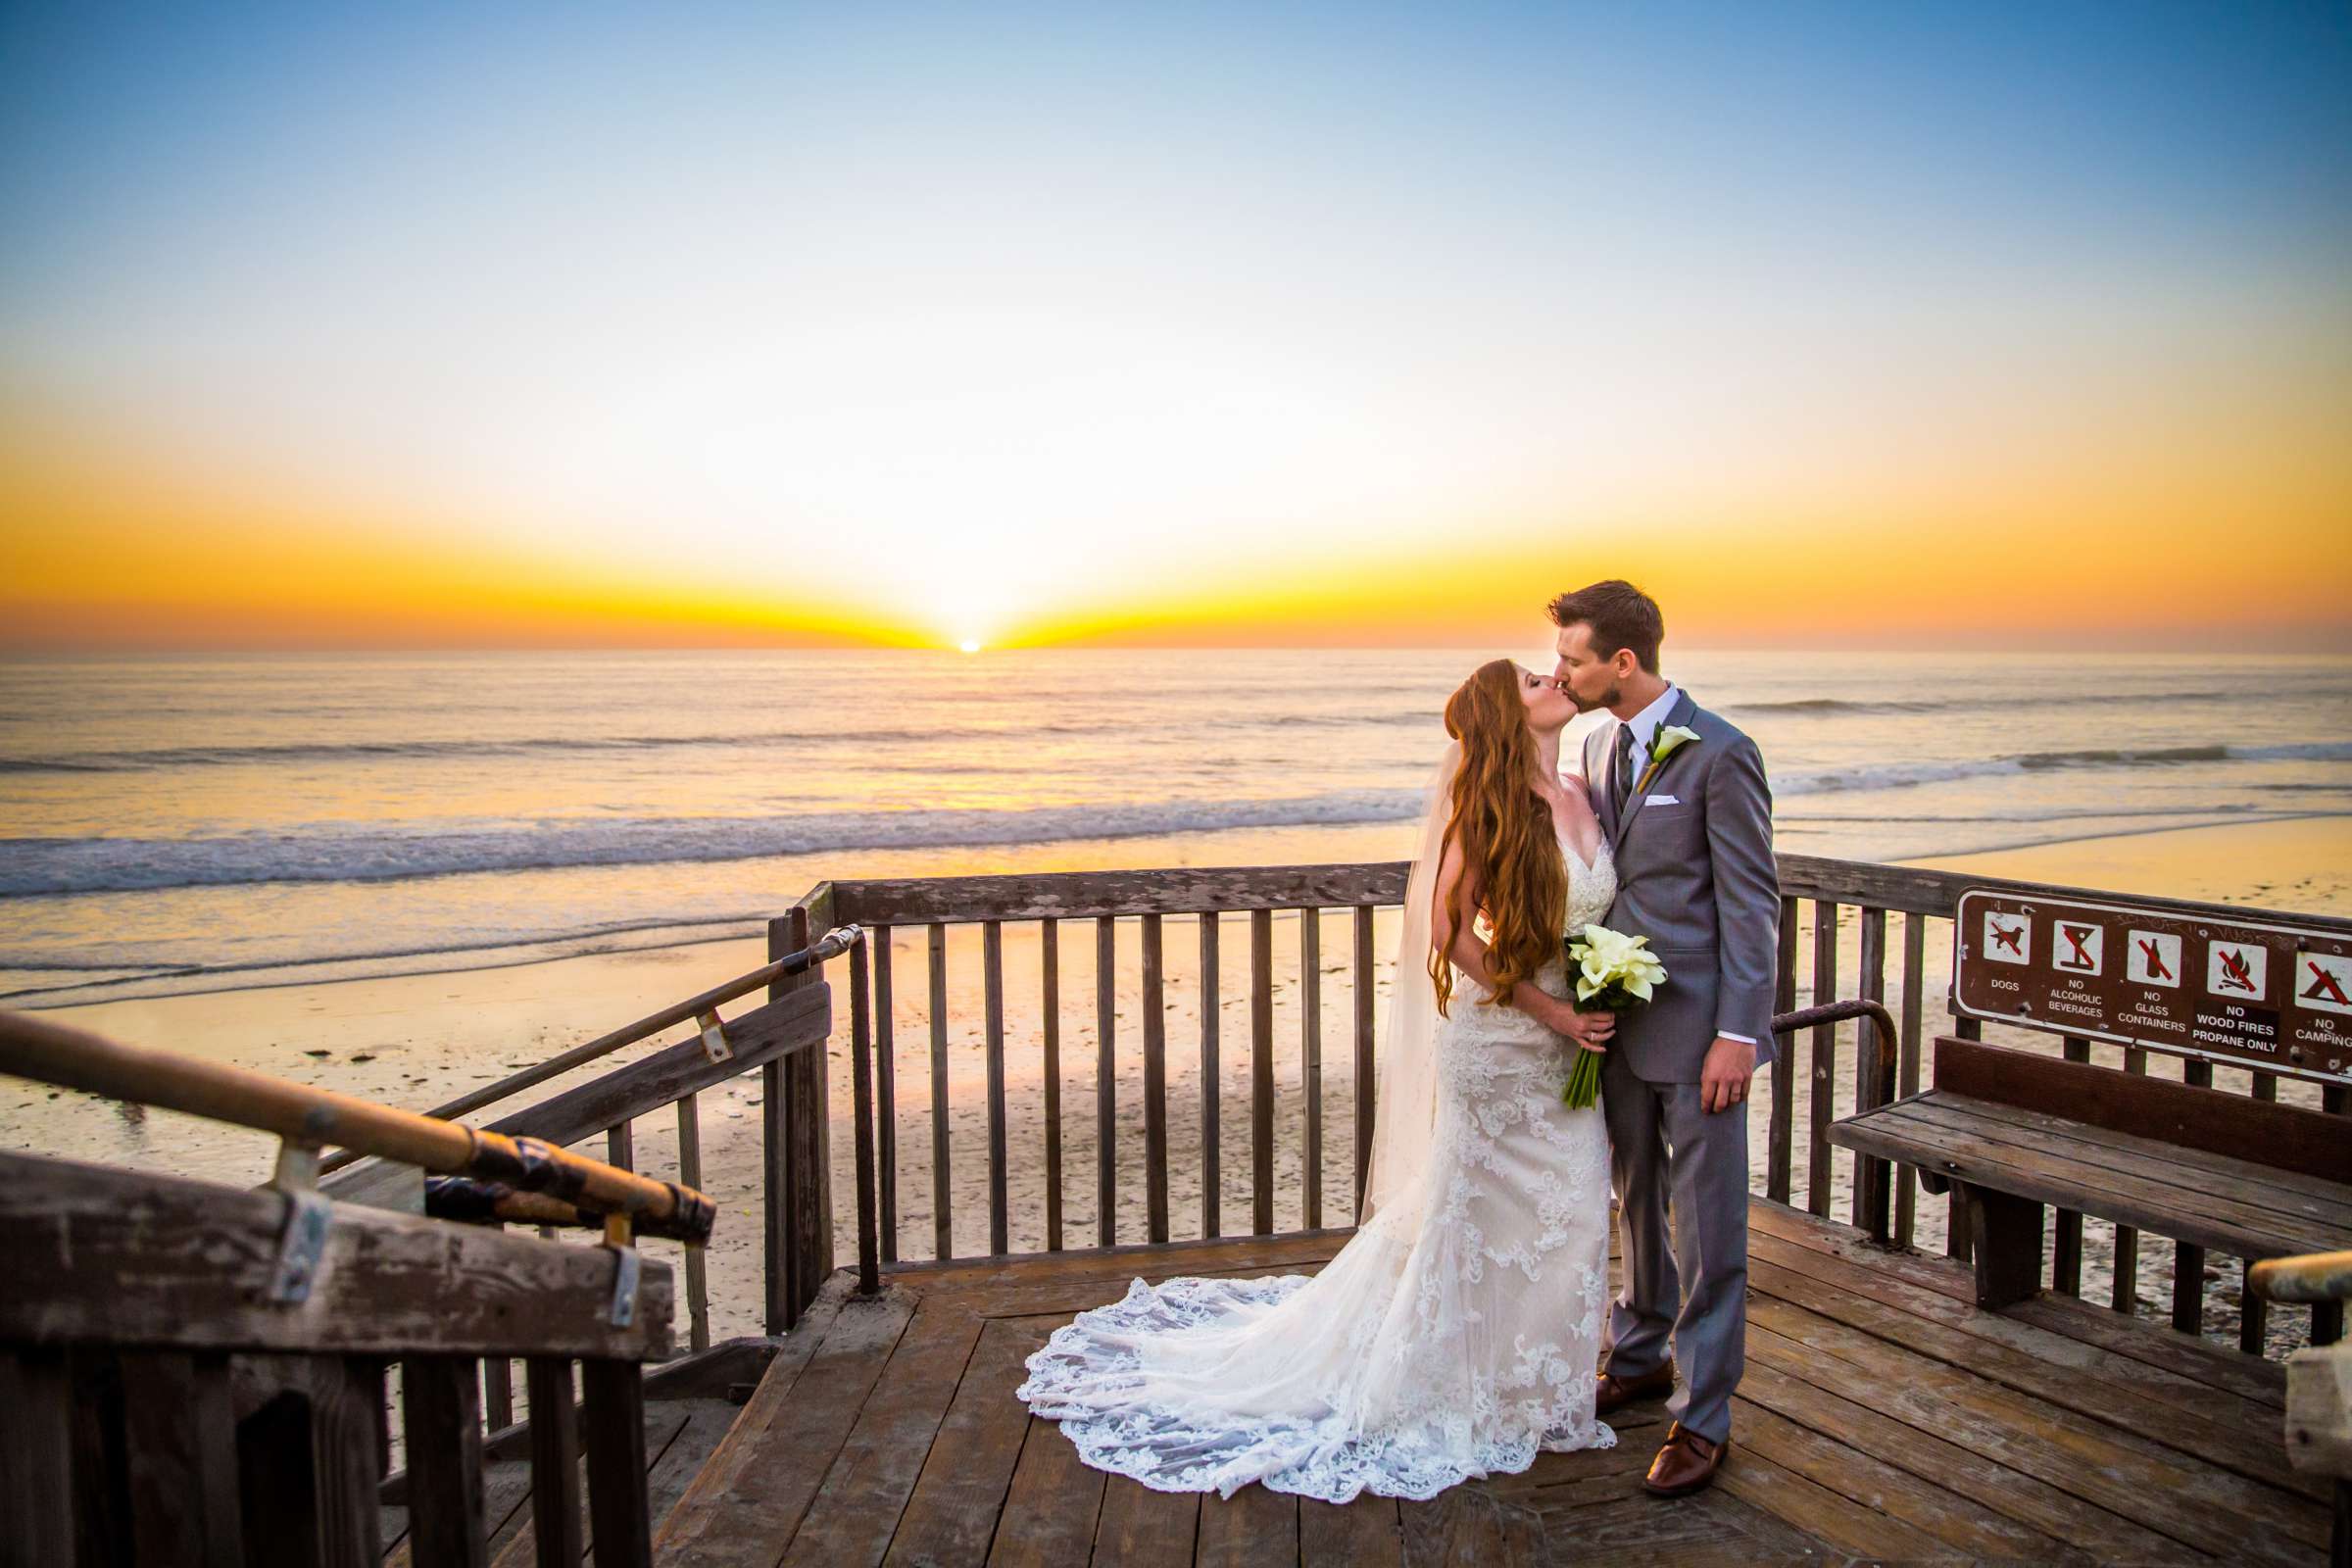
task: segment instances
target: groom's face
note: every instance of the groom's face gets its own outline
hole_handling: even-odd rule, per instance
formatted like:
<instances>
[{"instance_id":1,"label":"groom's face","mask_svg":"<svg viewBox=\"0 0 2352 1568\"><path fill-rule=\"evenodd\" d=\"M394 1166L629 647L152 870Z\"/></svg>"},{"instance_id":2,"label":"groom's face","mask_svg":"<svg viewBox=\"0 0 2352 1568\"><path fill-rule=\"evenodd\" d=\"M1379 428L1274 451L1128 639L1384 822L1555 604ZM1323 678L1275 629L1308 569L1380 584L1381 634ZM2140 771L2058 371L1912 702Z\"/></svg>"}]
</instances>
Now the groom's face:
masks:
<instances>
[{"instance_id":1,"label":"groom's face","mask_svg":"<svg viewBox=\"0 0 2352 1568\"><path fill-rule=\"evenodd\" d=\"M1580 620L1560 629L1555 644L1556 660L1554 676L1582 713L1612 706L1621 700L1620 659L1602 660L1595 656L1591 639L1591 627Z\"/></svg>"}]
</instances>

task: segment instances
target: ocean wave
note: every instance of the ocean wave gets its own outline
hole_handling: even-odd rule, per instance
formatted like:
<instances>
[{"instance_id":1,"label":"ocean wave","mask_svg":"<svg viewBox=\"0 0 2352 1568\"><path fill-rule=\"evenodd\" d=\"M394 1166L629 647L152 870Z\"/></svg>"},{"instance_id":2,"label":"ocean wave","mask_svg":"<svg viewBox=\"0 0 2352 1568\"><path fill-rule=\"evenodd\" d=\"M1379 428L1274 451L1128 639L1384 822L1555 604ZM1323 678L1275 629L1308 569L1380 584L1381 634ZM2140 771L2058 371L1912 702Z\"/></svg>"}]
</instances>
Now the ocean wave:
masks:
<instances>
[{"instance_id":1,"label":"ocean wave","mask_svg":"<svg viewBox=\"0 0 2352 1568\"><path fill-rule=\"evenodd\" d=\"M1830 715L1894 715L1947 712L1984 712L2022 710L2078 709L2123 706L2157 707L2244 703L2244 691L2189 691L2185 692L2068 692L2032 695L1975 695L1951 698L1893 699L1845 699L1818 697L1728 703L1720 710L1727 714ZM2292 691L2278 694L2290 700L2352 701L2352 691L2316 690L2307 692Z\"/></svg>"},{"instance_id":2,"label":"ocean wave","mask_svg":"<svg viewBox=\"0 0 2352 1568\"><path fill-rule=\"evenodd\" d=\"M99 946L93 957L61 956L40 951L0 948L0 970L17 977L40 976L44 983L0 992L0 998L22 998L118 983L149 983L339 964L363 964L413 961L404 972L418 972L413 960L448 960L456 967L470 967L464 960L500 953L528 953L541 957L549 948L580 953L627 951L755 934L763 929L768 914L749 909L722 913L681 913L562 926L520 927L466 938L418 944L357 943L349 946L270 952L264 956L156 963L152 946Z\"/></svg>"},{"instance_id":3,"label":"ocean wave","mask_svg":"<svg viewBox=\"0 0 2352 1568\"><path fill-rule=\"evenodd\" d=\"M444 829L335 825L190 839L28 837L0 840L0 896L21 897L287 882L370 882L454 874L759 858L805 854L1003 846L1168 835L1228 829L1351 825L1407 819L1420 810L1420 789L1394 787L1274 798L975 809L858 810L764 816L507 820ZM2352 741L2278 745L2046 751L1961 760L1897 761L1780 771L1772 780L1776 797L1851 796L1974 779L2053 771L2168 768L2234 762L2352 760Z\"/></svg>"},{"instance_id":4,"label":"ocean wave","mask_svg":"<svg viewBox=\"0 0 2352 1568\"><path fill-rule=\"evenodd\" d=\"M420 832L374 828L183 839L105 838L23 838L0 840L0 896L16 897L282 882L379 881L450 874L743 859L814 853L977 847L1138 837L1237 828L1349 825L1406 819L1421 810L1421 792L1416 788L1355 791L1259 801L1063 806L1017 809L836 812L748 818L714 817L526 822L457 831Z\"/></svg>"},{"instance_id":5,"label":"ocean wave","mask_svg":"<svg viewBox=\"0 0 2352 1568\"><path fill-rule=\"evenodd\" d=\"M745 747L773 744L852 742L898 742L959 738L1017 738L1023 735L1092 734L1092 726L1046 724L1011 727L962 726L935 729L905 728L799 730L660 736L535 736L502 740L435 739L390 742L293 742L228 746L179 747L0 760L0 773L150 771L171 768L282 763L519 757L556 753L621 753L718 746Z\"/></svg>"},{"instance_id":6,"label":"ocean wave","mask_svg":"<svg viewBox=\"0 0 2352 1568\"><path fill-rule=\"evenodd\" d=\"M1887 700L1868 701L1823 698L1806 698L1725 704L1721 710L1724 713L1747 715L1770 713L1789 714L1875 713L1883 714L1929 711L1945 705L1930 702Z\"/></svg>"},{"instance_id":7,"label":"ocean wave","mask_svg":"<svg viewBox=\"0 0 2352 1568\"><path fill-rule=\"evenodd\" d=\"M1122 729L1166 735L1211 733L1221 736L1281 729L1380 730L1410 727L1437 731L1442 721L1433 705L1388 710L1252 711L1228 705L1210 710L1121 709L1112 714L971 720L935 725L816 726L662 734L526 734L501 738L438 738L396 740L299 740L0 756L0 775L101 774L241 766L481 760L572 755L623 757L702 750L750 751L775 747L883 747L967 742L1016 746L1027 739L1101 738ZM1912 716L2017 709L2216 703L2242 700L2240 692L2184 692L2165 694L2098 694L1999 698L1858 700L1817 697L1726 704L1726 714L1789 717ZM2073 753L2051 753L2049 762L2020 761L2027 767L2079 765ZM2352 699L2352 693L2288 693L2297 700ZM2223 753L2225 748L2180 748L2185 760L2191 752ZM2144 754L2119 753L2127 766ZM1351 702L1368 694L1350 690Z\"/></svg>"},{"instance_id":8,"label":"ocean wave","mask_svg":"<svg viewBox=\"0 0 2352 1568\"><path fill-rule=\"evenodd\" d=\"M2175 767L2203 762L2303 760L2308 761L2352 760L2352 742L2317 742L2262 746L2212 745L2135 750L2096 748L2016 754L1965 760L1873 763L1847 767L1805 769L1774 775L1772 788L1778 797L1840 791L1853 792L1895 789L1977 778L2076 769L2123 769Z\"/></svg>"},{"instance_id":9,"label":"ocean wave","mask_svg":"<svg viewBox=\"0 0 2352 1568\"><path fill-rule=\"evenodd\" d=\"M2105 807L2017 811L1926 813L1805 811L1776 813L1776 826L1864 825L1875 827L1919 825L1953 826L1995 824L2050 824L2074 822L2116 822L2149 819L2175 820L2239 816L2298 816L2305 813L2299 808L2270 807L2248 801L2208 804L2123 808ZM2339 814L2323 808L2315 814ZM2352 786L2339 787L2352 793Z\"/></svg>"},{"instance_id":10,"label":"ocean wave","mask_svg":"<svg viewBox=\"0 0 2352 1568\"><path fill-rule=\"evenodd\" d=\"M564 735L519 737L500 740L461 739L330 742L309 741L218 746L191 746L0 759L0 774L141 772L182 767L384 760L435 760L527 757L553 754L640 753L707 748L752 749L765 746L921 743L966 740L1013 744L1030 738L1101 737L1110 726L1102 721L1045 721L1024 723L805 729L623 736ZM1329 712L1203 715L1200 723L1224 735L1255 726L1344 728L1414 725L1437 728L1442 720L1433 712L1356 714ZM1130 720L1137 729L1164 727L1142 720Z\"/></svg>"}]
</instances>

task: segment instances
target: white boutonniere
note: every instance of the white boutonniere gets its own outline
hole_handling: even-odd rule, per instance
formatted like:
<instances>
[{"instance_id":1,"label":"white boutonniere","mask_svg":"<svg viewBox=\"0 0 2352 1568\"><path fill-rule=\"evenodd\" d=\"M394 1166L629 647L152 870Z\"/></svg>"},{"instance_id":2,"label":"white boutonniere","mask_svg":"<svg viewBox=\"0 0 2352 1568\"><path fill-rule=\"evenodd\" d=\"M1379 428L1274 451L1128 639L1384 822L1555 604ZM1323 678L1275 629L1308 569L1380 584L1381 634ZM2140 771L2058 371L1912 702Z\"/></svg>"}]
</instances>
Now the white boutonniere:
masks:
<instances>
[{"instance_id":1,"label":"white boutonniere","mask_svg":"<svg viewBox=\"0 0 2352 1568\"><path fill-rule=\"evenodd\" d=\"M1697 743L1702 738L1694 731L1682 725L1666 725L1661 728L1652 746L1650 760L1637 788L1638 792L1646 791L1670 757L1685 744Z\"/></svg>"}]
</instances>

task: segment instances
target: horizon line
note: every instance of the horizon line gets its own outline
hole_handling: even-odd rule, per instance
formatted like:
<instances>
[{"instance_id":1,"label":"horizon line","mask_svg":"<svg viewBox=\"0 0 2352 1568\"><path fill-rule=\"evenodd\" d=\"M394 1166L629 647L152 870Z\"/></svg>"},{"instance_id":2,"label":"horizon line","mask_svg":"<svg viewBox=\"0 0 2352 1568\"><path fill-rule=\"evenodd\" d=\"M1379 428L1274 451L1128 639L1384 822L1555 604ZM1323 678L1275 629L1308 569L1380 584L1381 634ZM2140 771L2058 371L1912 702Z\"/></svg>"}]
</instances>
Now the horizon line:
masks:
<instances>
[{"instance_id":1,"label":"horizon line","mask_svg":"<svg viewBox=\"0 0 2352 1568\"><path fill-rule=\"evenodd\" d=\"M1473 653L1494 646L1494 642L1193 641L1121 641L1090 639L1009 643L966 651L953 642L854 641L759 644L739 642L505 644L399 644L77 646L0 648L0 663L158 659L307 657L336 658L720 654L899 654L974 659L1047 653L1305 653L1318 651ZM2341 642L2241 648L2219 652L2127 640L2048 640L2023 638L1986 648L1983 639L1806 643L1772 640L1701 641L1663 650L1661 656L1758 653L1796 655L1882 654L1958 654L2025 657L2043 654L2185 655L2231 660L2352 657L2352 632ZM1530 642L1549 640L1541 629Z\"/></svg>"}]
</instances>

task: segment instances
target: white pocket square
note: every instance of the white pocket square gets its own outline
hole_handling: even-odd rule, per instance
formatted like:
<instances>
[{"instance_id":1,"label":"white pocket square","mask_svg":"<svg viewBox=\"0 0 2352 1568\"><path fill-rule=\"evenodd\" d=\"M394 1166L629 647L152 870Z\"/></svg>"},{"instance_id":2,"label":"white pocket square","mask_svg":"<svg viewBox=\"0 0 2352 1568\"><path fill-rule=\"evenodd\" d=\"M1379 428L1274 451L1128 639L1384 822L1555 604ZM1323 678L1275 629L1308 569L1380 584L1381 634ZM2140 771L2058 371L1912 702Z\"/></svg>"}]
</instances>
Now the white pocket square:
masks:
<instances>
[{"instance_id":1,"label":"white pocket square","mask_svg":"<svg viewBox=\"0 0 2352 1568\"><path fill-rule=\"evenodd\" d=\"M1661 794L1648 797L1648 804L1655 806L1677 806L1682 804L1676 796Z\"/></svg>"}]
</instances>

